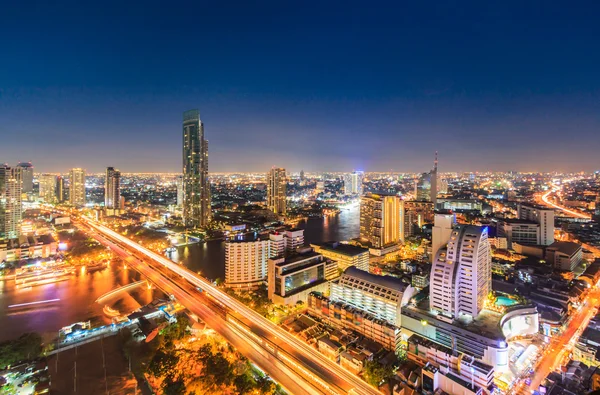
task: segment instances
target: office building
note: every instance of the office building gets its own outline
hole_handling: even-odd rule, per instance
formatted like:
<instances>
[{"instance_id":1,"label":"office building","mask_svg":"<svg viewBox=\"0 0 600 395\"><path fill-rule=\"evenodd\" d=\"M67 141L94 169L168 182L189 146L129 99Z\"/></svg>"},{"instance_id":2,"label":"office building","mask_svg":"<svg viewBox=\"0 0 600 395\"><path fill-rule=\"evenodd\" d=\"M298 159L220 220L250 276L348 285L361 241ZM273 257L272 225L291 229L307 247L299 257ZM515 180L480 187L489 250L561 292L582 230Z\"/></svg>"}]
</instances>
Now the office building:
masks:
<instances>
[{"instance_id":1,"label":"office building","mask_svg":"<svg viewBox=\"0 0 600 395\"><path fill-rule=\"evenodd\" d=\"M436 254L431 271L430 286L430 309L453 319L457 319L466 316L473 318L478 316L491 289L491 254L487 228L474 226L458 225L452 231L447 246L439 249Z\"/></svg>"},{"instance_id":2,"label":"office building","mask_svg":"<svg viewBox=\"0 0 600 395\"><path fill-rule=\"evenodd\" d=\"M183 207L184 197L184 186L183 177L184 176L180 175L176 177L176 186L177 192L176 203L177 207Z\"/></svg>"},{"instance_id":3,"label":"office building","mask_svg":"<svg viewBox=\"0 0 600 395\"><path fill-rule=\"evenodd\" d=\"M547 247L545 253L546 261L556 269L571 272L582 262L583 254L582 246L578 243L562 241L557 241Z\"/></svg>"},{"instance_id":4,"label":"office building","mask_svg":"<svg viewBox=\"0 0 600 395\"><path fill-rule=\"evenodd\" d=\"M209 223L211 216L210 184L208 177L208 142L205 138L203 122L201 122L198 110L190 110L183 113L183 206L182 210L183 218L183 222L186 227L205 227Z\"/></svg>"},{"instance_id":5,"label":"office building","mask_svg":"<svg viewBox=\"0 0 600 395\"><path fill-rule=\"evenodd\" d=\"M56 177L56 178L55 201L58 203L62 203L66 201L66 189L65 182L64 178L60 175Z\"/></svg>"},{"instance_id":6,"label":"office building","mask_svg":"<svg viewBox=\"0 0 600 395\"><path fill-rule=\"evenodd\" d=\"M348 267L340 277L339 279L331 283L330 299L348 304L369 313L382 320L399 328L401 327L401 307L407 304L414 294L416 290L409 284L404 283L401 279L390 276L380 276L372 274L354 267Z\"/></svg>"},{"instance_id":7,"label":"office building","mask_svg":"<svg viewBox=\"0 0 600 395\"><path fill-rule=\"evenodd\" d=\"M421 229L424 225L433 223L434 219L434 205L432 202L422 201L402 201L401 214L403 216L404 232L405 237L415 234L415 229Z\"/></svg>"},{"instance_id":8,"label":"office building","mask_svg":"<svg viewBox=\"0 0 600 395\"><path fill-rule=\"evenodd\" d=\"M69 201L72 206L77 207L84 207L86 202L86 177L85 170L81 168L74 168L70 170L70 184Z\"/></svg>"},{"instance_id":9,"label":"office building","mask_svg":"<svg viewBox=\"0 0 600 395\"><path fill-rule=\"evenodd\" d=\"M337 262L339 270L343 271L352 266L367 272L369 271L369 250L358 246L336 242L331 242L329 243L311 244L315 251L316 252L321 254L325 257Z\"/></svg>"},{"instance_id":10,"label":"office building","mask_svg":"<svg viewBox=\"0 0 600 395\"><path fill-rule=\"evenodd\" d=\"M106 171L105 182L105 210L106 208L109 215L118 215L120 210L124 208L121 205L121 175L120 171L112 167L107 167Z\"/></svg>"},{"instance_id":11,"label":"office building","mask_svg":"<svg viewBox=\"0 0 600 395\"><path fill-rule=\"evenodd\" d=\"M327 259L310 248L300 249L299 252L288 257L282 257L270 258L268 261L268 296L270 300L277 304L295 305L298 301L306 302L310 292L326 292L329 288L328 281L338 276L337 263Z\"/></svg>"},{"instance_id":12,"label":"office building","mask_svg":"<svg viewBox=\"0 0 600 395\"><path fill-rule=\"evenodd\" d=\"M360 239L368 243L371 248L376 249L380 249L398 243L401 239L400 234L401 226L400 219L401 201L398 196L391 196L372 194L370 193L361 197L360 214Z\"/></svg>"},{"instance_id":13,"label":"office building","mask_svg":"<svg viewBox=\"0 0 600 395\"><path fill-rule=\"evenodd\" d=\"M363 184L364 172L360 171L355 171L344 175L344 195L362 195L363 191Z\"/></svg>"},{"instance_id":14,"label":"office building","mask_svg":"<svg viewBox=\"0 0 600 395\"><path fill-rule=\"evenodd\" d=\"M515 248L514 244L525 245L540 245L540 226L536 223L531 221L518 219L503 219L498 222L497 227L497 234L498 238L506 239L506 245L508 249L513 249Z\"/></svg>"},{"instance_id":15,"label":"office building","mask_svg":"<svg viewBox=\"0 0 600 395\"><path fill-rule=\"evenodd\" d=\"M266 239L260 240L252 241L238 241L230 240L225 243L225 285L230 288L237 290L254 290L259 288L261 284L265 283L267 278L268 259L271 257L270 252L270 240Z\"/></svg>"},{"instance_id":16,"label":"office building","mask_svg":"<svg viewBox=\"0 0 600 395\"><path fill-rule=\"evenodd\" d=\"M415 185L415 199L418 201L425 201L432 202L435 207L436 202L438 187L438 180L437 182L438 174L438 168L437 150L435 156L434 165L433 169L429 172L421 174L418 178Z\"/></svg>"},{"instance_id":17,"label":"office building","mask_svg":"<svg viewBox=\"0 0 600 395\"><path fill-rule=\"evenodd\" d=\"M287 196L287 178L285 169L281 168L277 168L273 167L267 174L267 205L268 209L278 215L285 215L287 204L286 200Z\"/></svg>"},{"instance_id":18,"label":"office building","mask_svg":"<svg viewBox=\"0 0 600 395\"><path fill-rule=\"evenodd\" d=\"M522 204L518 204L517 209L517 214L519 219L537 223L540 227L540 239L538 244L543 245L551 245L554 241L554 210L542 206Z\"/></svg>"},{"instance_id":19,"label":"office building","mask_svg":"<svg viewBox=\"0 0 600 395\"><path fill-rule=\"evenodd\" d=\"M448 212L443 213L436 213L434 219L434 225L432 229L432 249L431 260L433 263L433 259L439 249L447 244L450 238L453 227L456 222L454 214Z\"/></svg>"},{"instance_id":20,"label":"office building","mask_svg":"<svg viewBox=\"0 0 600 395\"><path fill-rule=\"evenodd\" d=\"M39 178L39 198L46 203L56 203L56 192L57 176L50 174L42 174Z\"/></svg>"},{"instance_id":21,"label":"office building","mask_svg":"<svg viewBox=\"0 0 600 395\"><path fill-rule=\"evenodd\" d=\"M11 239L19 237L21 231L22 215L22 168L18 167L13 168L6 165L0 165L0 240L5 239Z\"/></svg>"},{"instance_id":22,"label":"office building","mask_svg":"<svg viewBox=\"0 0 600 395\"><path fill-rule=\"evenodd\" d=\"M21 162L17 165L21 170L22 179L23 185L23 193L28 194L32 193L33 189L33 167L31 162Z\"/></svg>"},{"instance_id":23,"label":"office building","mask_svg":"<svg viewBox=\"0 0 600 395\"><path fill-rule=\"evenodd\" d=\"M292 229L290 230L286 230L282 232L273 232L269 234L271 253L272 256L279 256L281 257L290 255L296 252L298 248L304 247L304 229Z\"/></svg>"}]
</instances>

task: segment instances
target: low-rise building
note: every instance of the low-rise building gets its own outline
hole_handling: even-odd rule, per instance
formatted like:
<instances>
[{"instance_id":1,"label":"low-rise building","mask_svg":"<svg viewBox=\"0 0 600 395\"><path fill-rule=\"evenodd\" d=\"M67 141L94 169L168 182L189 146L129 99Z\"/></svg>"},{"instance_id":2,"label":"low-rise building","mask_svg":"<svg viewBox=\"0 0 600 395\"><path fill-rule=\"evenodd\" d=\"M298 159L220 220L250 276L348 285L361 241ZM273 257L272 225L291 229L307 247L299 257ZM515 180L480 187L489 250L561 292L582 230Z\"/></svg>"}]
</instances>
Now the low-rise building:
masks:
<instances>
[{"instance_id":1,"label":"low-rise building","mask_svg":"<svg viewBox=\"0 0 600 395\"><path fill-rule=\"evenodd\" d=\"M573 271L582 261L583 254L581 245L573 242L557 241L546 248L546 260L556 269L567 271Z\"/></svg>"},{"instance_id":2,"label":"low-rise building","mask_svg":"<svg viewBox=\"0 0 600 395\"><path fill-rule=\"evenodd\" d=\"M319 338L317 343L319 352L321 353L329 359L337 363L339 362L341 353L345 350L344 346L340 343L334 340L333 340L326 336Z\"/></svg>"},{"instance_id":3,"label":"low-rise building","mask_svg":"<svg viewBox=\"0 0 600 395\"><path fill-rule=\"evenodd\" d=\"M344 270L349 267L352 266L364 271L369 271L369 250L358 246L336 242L329 243L311 244L315 251L332 260L337 261L339 270Z\"/></svg>"},{"instance_id":4,"label":"low-rise building","mask_svg":"<svg viewBox=\"0 0 600 395\"><path fill-rule=\"evenodd\" d=\"M18 261L23 259L46 258L56 255L58 243L51 235L47 234L45 235L35 236L31 235L27 236L20 236L16 238L3 241L0 241L0 262L9 262Z\"/></svg>"}]
</instances>

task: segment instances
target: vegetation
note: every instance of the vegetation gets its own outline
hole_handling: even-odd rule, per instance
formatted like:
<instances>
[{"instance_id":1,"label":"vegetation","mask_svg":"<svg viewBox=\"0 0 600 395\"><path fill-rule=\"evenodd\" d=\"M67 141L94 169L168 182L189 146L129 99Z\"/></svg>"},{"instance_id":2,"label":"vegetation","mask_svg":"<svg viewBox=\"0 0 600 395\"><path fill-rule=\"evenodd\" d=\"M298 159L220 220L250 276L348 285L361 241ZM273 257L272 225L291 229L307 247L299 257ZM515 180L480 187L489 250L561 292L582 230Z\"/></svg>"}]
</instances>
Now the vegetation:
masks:
<instances>
[{"instance_id":1,"label":"vegetation","mask_svg":"<svg viewBox=\"0 0 600 395\"><path fill-rule=\"evenodd\" d=\"M36 333L25 333L17 339L0 343L0 369L3 369L21 362L37 359L42 354L42 339L40 335Z\"/></svg>"},{"instance_id":2,"label":"vegetation","mask_svg":"<svg viewBox=\"0 0 600 395\"><path fill-rule=\"evenodd\" d=\"M378 388L381 384L390 379L395 375L396 367L392 364L383 365L378 361L374 360L372 361L366 361L364 368L364 378L367 383Z\"/></svg>"}]
</instances>

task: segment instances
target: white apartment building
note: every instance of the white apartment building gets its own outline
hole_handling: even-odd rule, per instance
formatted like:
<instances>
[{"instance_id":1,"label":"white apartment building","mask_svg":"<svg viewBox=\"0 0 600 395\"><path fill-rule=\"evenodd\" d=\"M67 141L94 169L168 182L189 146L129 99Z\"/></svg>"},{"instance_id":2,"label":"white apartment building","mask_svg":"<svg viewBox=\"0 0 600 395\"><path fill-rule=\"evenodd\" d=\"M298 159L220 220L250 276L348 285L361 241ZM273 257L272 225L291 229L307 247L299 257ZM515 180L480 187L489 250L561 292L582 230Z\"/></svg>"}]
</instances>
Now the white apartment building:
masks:
<instances>
[{"instance_id":1,"label":"white apartment building","mask_svg":"<svg viewBox=\"0 0 600 395\"><path fill-rule=\"evenodd\" d=\"M23 186L22 179L22 168L16 167L12 168L5 165L0 165L0 240L5 239L12 239L17 237L21 234L22 214L22 190Z\"/></svg>"},{"instance_id":2,"label":"white apartment building","mask_svg":"<svg viewBox=\"0 0 600 395\"><path fill-rule=\"evenodd\" d=\"M363 184L364 172L360 171L355 171L344 175L344 195L362 195L363 189Z\"/></svg>"},{"instance_id":3,"label":"white apartment building","mask_svg":"<svg viewBox=\"0 0 600 395\"><path fill-rule=\"evenodd\" d=\"M524 220L532 221L540 225L539 245L551 245L554 241L554 210L545 207L523 204L519 204L517 207L518 218Z\"/></svg>"},{"instance_id":4,"label":"white apartment building","mask_svg":"<svg viewBox=\"0 0 600 395\"><path fill-rule=\"evenodd\" d=\"M446 244L450 238L453 227L456 222L455 215L451 213L436 213L434 217L434 225L432 229L432 248L431 260L432 262L438 250Z\"/></svg>"},{"instance_id":5,"label":"white apartment building","mask_svg":"<svg viewBox=\"0 0 600 395\"><path fill-rule=\"evenodd\" d=\"M228 241L225 245L225 285L230 288L237 290L251 290L256 289L267 280L267 274L268 260L270 256L270 240L257 240L255 241Z\"/></svg>"}]
</instances>

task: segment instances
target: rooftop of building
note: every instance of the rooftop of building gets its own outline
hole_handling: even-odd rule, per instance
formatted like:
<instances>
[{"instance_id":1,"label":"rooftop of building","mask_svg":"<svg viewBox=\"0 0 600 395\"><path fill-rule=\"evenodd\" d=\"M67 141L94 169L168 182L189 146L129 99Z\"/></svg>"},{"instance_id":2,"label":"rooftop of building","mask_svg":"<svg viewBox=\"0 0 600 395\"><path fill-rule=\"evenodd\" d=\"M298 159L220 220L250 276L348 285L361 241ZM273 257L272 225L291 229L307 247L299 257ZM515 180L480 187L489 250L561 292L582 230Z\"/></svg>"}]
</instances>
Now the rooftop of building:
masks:
<instances>
[{"instance_id":1,"label":"rooftop of building","mask_svg":"<svg viewBox=\"0 0 600 395\"><path fill-rule=\"evenodd\" d=\"M343 273L342 277L352 277L363 280L363 281L379 285L386 288L402 292L410 285L405 283L399 278L387 275L383 276L373 274L359 269L353 266L349 266Z\"/></svg>"},{"instance_id":2,"label":"rooftop of building","mask_svg":"<svg viewBox=\"0 0 600 395\"><path fill-rule=\"evenodd\" d=\"M368 249L353 245L349 244L345 244L337 242L326 242L324 243L319 243L311 244L311 246L318 247L324 250L331 251L344 255L349 256L355 256L366 253L368 254Z\"/></svg>"},{"instance_id":3,"label":"rooftop of building","mask_svg":"<svg viewBox=\"0 0 600 395\"><path fill-rule=\"evenodd\" d=\"M540 225L535 222L527 220L515 218L505 218L501 220L500 221L500 222L504 222L510 224L515 224L532 225L536 226Z\"/></svg>"},{"instance_id":4,"label":"rooftop of building","mask_svg":"<svg viewBox=\"0 0 600 395\"><path fill-rule=\"evenodd\" d=\"M556 241L549 246L548 245L548 249L555 249L560 252L567 255L571 256L578 252L582 248L580 244L574 242L564 241Z\"/></svg>"},{"instance_id":5,"label":"rooftop of building","mask_svg":"<svg viewBox=\"0 0 600 395\"><path fill-rule=\"evenodd\" d=\"M591 343L600 344L600 331L593 328L587 327L582 333L580 337L579 341L585 343Z\"/></svg>"}]
</instances>

